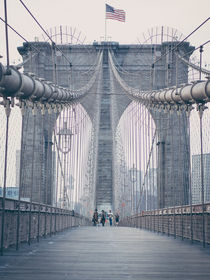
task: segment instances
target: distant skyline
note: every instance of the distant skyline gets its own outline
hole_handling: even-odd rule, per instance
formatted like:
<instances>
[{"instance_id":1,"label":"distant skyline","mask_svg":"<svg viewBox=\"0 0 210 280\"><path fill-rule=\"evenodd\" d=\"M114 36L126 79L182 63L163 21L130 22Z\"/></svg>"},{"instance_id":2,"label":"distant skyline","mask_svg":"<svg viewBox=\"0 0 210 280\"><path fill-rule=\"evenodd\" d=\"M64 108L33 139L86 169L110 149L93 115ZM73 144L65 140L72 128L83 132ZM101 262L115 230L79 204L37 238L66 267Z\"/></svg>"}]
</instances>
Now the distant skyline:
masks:
<instances>
[{"instance_id":1,"label":"distant skyline","mask_svg":"<svg viewBox=\"0 0 210 280\"><path fill-rule=\"evenodd\" d=\"M105 3L119 9L123 9L126 13L126 22L124 23L113 20L107 20L107 35L109 40L116 41L120 43L138 43L138 38L142 37L143 32L147 37L148 29L158 26L168 26L176 29L185 36L190 33L206 19L209 17L210 4L210 0L176 0L172 1L168 0L152 0L148 1L136 0L92 0L88 1L80 0L75 1L71 0L22 0L25 4L44 28L49 30L50 28L61 25L76 28L76 36L86 37L85 43L92 43L94 40L99 41L104 40L105 26ZM34 41L36 37L41 39L43 32L27 12L18 0L7 0L8 6L8 23L29 41ZM194 34L189 40L191 44L197 47L209 40L210 28L210 21ZM17 47L22 45L23 40L18 37L13 32L9 32L10 56L11 64L18 59ZM6 57L5 52L5 45L4 24L0 21L0 53L3 57L2 62L5 62ZM204 60L209 65L210 50L210 46L206 45L204 49ZM0 0L1 9L0 16L4 19L4 1Z\"/></svg>"}]
</instances>

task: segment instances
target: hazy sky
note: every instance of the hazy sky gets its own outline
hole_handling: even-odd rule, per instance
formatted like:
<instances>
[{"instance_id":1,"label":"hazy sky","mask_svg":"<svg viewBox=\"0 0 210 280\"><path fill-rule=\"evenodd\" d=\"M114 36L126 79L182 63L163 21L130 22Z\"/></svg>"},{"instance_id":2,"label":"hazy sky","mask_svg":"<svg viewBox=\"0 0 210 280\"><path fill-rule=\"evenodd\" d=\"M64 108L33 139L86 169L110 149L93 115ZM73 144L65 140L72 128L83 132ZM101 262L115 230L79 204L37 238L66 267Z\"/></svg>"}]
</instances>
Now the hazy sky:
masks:
<instances>
[{"instance_id":1,"label":"hazy sky","mask_svg":"<svg viewBox=\"0 0 210 280\"><path fill-rule=\"evenodd\" d=\"M99 41L103 40L105 25L105 3L106 3L116 8L125 10L126 14L126 22L124 23L112 20L107 20L107 32L113 41L117 41L121 43L138 43L138 38L142 38L143 31L148 37L148 29L158 26L168 26L179 30L185 36L190 33L206 19L210 16L210 0L151 0L147 1L139 0L53 0L23 0L24 2L44 28L49 29L56 26L69 26L77 30L76 36L82 31L81 38L87 37L85 43L91 43L95 40ZM29 41L34 41L35 37L42 38L41 34L43 33L21 4L19 0L7 0L8 6L8 23ZM189 39L192 45L197 47L210 39L210 21L206 24ZM9 32L10 60L12 65L18 57L17 47L22 45L23 40L12 32ZM0 61L5 62L6 55L5 52L5 34L4 25L0 20L0 55L4 56ZM210 44L205 46L204 51L204 58L208 65L210 65ZM0 16L4 19L4 0L0 0ZM0 136L0 141L5 138ZM5 115L0 114L0 118Z\"/></svg>"},{"instance_id":2,"label":"hazy sky","mask_svg":"<svg viewBox=\"0 0 210 280\"><path fill-rule=\"evenodd\" d=\"M112 36L110 40L129 43L138 43L137 38L141 37L143 32L147 33L147 29L158 26L168 26L177 29L185 35L187 35L210 16L210 0L151 0L147 1L139 0L54 0L23 0L23 1L39 21L45 29L60 25L76 27L77 35L81 30L83 39L86 35L86 43L91 43L95 40L100 41L104 35L105 25L105 3L109 4L116 8L125 10L126 14L126 22L124 23L112 20L108 20L107 25L107 30L108 36ZM42 32L21 4L19 0L7 0L8 4L8 22L29 41L33 41L35 37L41 38ZM210 35L210 20L206 25L199 30L195 35L190 38L191 43L197 47L209 39ZM22 40L10 32L9 35L11 63L17 56L16 47L22 45ZM4 25L0 21L0 54L5 57ZM4 1L0 0L0 14L4 19L3 7ZM210 55L210 46L205 47L205 55Z\"/></svg>"}]
</instances>

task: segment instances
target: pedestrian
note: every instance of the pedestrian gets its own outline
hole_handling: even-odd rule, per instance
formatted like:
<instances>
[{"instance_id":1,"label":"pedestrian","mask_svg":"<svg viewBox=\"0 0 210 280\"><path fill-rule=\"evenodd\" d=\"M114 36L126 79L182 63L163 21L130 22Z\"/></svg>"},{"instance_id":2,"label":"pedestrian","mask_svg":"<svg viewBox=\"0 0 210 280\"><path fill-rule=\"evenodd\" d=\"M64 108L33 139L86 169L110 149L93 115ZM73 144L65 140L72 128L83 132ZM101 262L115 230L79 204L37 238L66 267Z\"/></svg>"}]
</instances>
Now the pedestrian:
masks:
<instances>
[{"instance_id":1,"label":"pedestrian","mask_svg":"<svg viewBox=\"0 0 210 280\"><path fill-rule=\"evenodd\" d=\"M112 226L113 215L110 209L108 214L110 226Z\"/></svg>"},{"instance_id":2,"label":"pedestrian","mask_svg":"<svg viewBox=\"0 0 210 280\"><path fill-rule=\"evenodd\" d=\"M119 215L120 214L116 213L115 218L115 223L117 227L119 223Z\"/></svg>"},{"instance_id":3,"label":"pedestrian","mask_svg":"<svg viewBox=\"0 0 210 280\"><path fill-rule=\"evenodd\" d=\"M104 210L102 210L101 217L101 221L103 227L106 221L106 216Z\"/></svg>"},{"instance_id":4,"label":"pedestrian","mask_svg":"<svg viewBox=\"0 0 210 280\"><path fill-rule=\"evenodd\" d=\"M92 222L93 222L93 226L96 226L98 223L98 212L96 208L95 211L93 215Z\"/></svg>"}]
</instances>

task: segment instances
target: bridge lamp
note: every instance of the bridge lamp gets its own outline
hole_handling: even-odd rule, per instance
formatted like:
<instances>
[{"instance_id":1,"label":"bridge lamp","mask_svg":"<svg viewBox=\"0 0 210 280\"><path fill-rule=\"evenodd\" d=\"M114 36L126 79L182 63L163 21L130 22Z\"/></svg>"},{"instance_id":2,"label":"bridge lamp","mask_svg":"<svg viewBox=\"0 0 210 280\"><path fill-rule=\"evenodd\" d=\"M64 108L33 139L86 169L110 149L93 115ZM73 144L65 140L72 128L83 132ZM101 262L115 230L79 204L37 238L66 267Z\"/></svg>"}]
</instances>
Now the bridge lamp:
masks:
<instances>
[{"instance_id":1,"label":"bridge lamp","mask_svg":"<svg viewBox=\"0 0 210 280\"><path fill-rule=\"evenodd\" d=\"M57 134L58 138L58 150L62 153L64 154L64 174L63 178L64 182L64 189L63 206L65 209L67 205L69 208L70 203L69 198L67 192L66 179L67 173L66 175L67 170L66 161L67 155L70 151L71 150L71 146L72 138L73 134L71 129L67 128L67 122L64 122L63 124L63 128L60 129ZM68 203L66 206L66 202L68 199Z\"/></svg>"},{"instance_id":2,"label":"bridge lamp","mask_svg":"<svg viewBox=\"0 0 210 280\"><path fill-rule=\"evenodd\" d=\"M67 122L64 122L63 127L64 128L61 128L57 134L58 136L58 147L59 151L60 151L64 154L68 154L70 152L71 148L71 143L73 134L71 130L67 128Z\"/></svg>"}]
</instances>

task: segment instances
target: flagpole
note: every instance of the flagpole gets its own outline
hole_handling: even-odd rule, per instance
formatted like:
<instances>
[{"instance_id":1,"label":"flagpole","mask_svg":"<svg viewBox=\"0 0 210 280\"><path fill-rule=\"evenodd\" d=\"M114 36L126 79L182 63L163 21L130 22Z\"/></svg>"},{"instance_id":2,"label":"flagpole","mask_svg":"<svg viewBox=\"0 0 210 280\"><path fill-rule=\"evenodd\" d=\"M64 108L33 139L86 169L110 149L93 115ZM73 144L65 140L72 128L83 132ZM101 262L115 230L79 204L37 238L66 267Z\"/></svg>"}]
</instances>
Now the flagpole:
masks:
<instances>
[{"instance_id":1,"label":"flagpole","mask_svg":"<svg viewBox=\"0 0 210 280\"><path fill-rule=\"evenodd\" d=\"M107 33L106 35L107 31L107 25L106 12L106 4L105 7L105 40L106 42Z\"/></svg>"}]
</instances>

